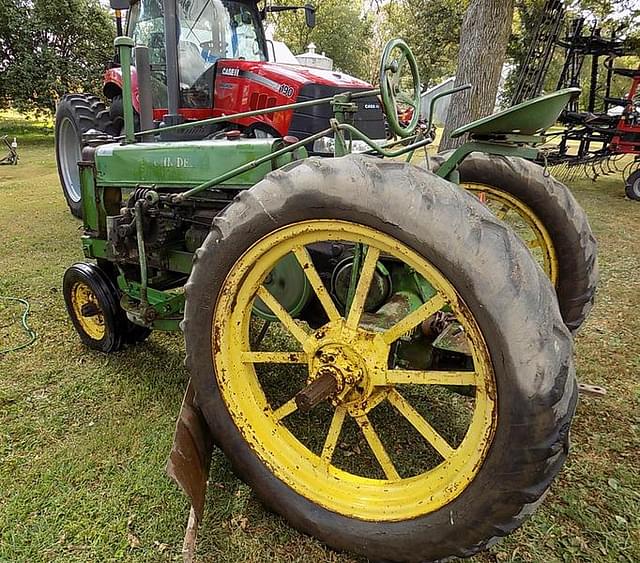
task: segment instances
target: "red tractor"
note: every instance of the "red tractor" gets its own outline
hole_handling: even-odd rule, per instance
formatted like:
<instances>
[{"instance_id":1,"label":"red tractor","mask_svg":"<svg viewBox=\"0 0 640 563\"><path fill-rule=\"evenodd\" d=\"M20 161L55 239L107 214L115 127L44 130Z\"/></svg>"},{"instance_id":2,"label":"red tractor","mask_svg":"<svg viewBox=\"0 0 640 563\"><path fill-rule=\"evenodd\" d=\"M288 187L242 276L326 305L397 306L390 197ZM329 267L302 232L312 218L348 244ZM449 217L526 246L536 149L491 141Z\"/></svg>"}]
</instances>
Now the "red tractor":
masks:
<instances>
[{"instance_id":1,"label":"red tractor","mask_svg":"<svg viewBox=\"0 0 640 563\"><path fill-rule=\"evenodd\" d=\"M137 127L147 130L162 123L175 124L328 97L344 91L356 92L372 89L370 84L343 73L269 62L263 22L268 12L304 9L307 26L315 26L315 9L311 6L265 6L259 10L257 0L111 0L111 5L119 19L119 10L128 9L124 32L138 44L148 47L151 76L150 82L140 88L136 71L132 68L133 99ZM112 136L120 135L123 127L122 73L117 61L104 73L103 90L108 106L98 97L90 94L68 94L61 99L56 112L56 154L60 179L64 194L72 213L79 217L81 213L80 182L77 163L80 159L84 135L93 130ZM247 137L283 137L288 135L303 139L326 128L333 111L329 105L316 105L304 109L288 110L228 122L214 127L196 127L181 134L181 139L190 140L216 137L233 130ZM357 127L370 138L385 139L385 128L380 101L375 97L358 99ZM321 138L307 148L313 154L332 154L333 138ZM153 123L140 124L140 106L146 97L153 107Z\"/></svg>"}]
</instances>

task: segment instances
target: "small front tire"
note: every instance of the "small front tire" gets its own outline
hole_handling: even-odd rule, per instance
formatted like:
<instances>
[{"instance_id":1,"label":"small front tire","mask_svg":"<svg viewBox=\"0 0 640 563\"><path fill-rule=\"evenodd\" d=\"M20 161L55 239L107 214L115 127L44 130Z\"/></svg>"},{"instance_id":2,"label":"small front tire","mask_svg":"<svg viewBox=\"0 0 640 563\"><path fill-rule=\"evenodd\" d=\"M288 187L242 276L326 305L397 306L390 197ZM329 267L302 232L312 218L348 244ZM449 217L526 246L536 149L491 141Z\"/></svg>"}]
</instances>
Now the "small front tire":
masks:
<instances>
[{"instance_id":1,"label":"small front tire","mask_svg":"<svg viewBox=\"0 0 640 563\"><path fill-rule=\"evenodd\" d=\"M75 328L84 344L93 349L106 353L114 352L122 348L126 331L126 319L118 301L118 292L109 278L98 266L86 263L77 263L70 267L65 273L63 280L63 293L68 313Z\"/></svg>"}]
</instances>

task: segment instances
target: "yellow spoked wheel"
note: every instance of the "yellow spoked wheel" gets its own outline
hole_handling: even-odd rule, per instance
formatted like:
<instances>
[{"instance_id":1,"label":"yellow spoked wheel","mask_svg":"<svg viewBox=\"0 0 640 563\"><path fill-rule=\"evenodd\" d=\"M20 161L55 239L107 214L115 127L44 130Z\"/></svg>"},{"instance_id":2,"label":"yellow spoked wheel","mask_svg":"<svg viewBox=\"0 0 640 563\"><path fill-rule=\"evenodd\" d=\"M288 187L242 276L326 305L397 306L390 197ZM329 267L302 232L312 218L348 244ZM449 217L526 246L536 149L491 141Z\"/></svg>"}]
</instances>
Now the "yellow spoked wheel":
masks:
<instances>
[{"instance_id":1,"label":"yellow spoked wheel","mask_svg":"<svg viewBox=\"0 0 640 563\"><path fill-rule=\"evenodd\" d=\"M243 255L227 278L213 318L212 334L219 337L214 358L219 385L226 406L247 441L274 473L299 493L330 510L360 519L393 521L411 518L436 510L460 494L478 471L490 444L496 420L495 384L486 346L474 318L453 287L428 261L384 233L345 221L314 221L298 223L270 234ZM392 349L398 340L447 305L464 328L472 349L473 369L469 371L446 371L393 369ZM374 330L371 315L364 313L364 305L379 260L406 265L430 283L438 291L428 301L408 314L399 315L387 329ZM289 253L294 254L330 321L313 332L295 321L263 285L274 266ZM367 248L352 303L346 315L339 312L314 265L307 248L320 243L361 244ZM289 339L268 342L267 349L253 350L249 334L255 298L259 298L275 313ZM460 428L460 412L455 413L457 442L445 436L426 417L437 419L428 409L449 408L458 401L467 429ZM466 385L475 387L475 398L465 402L454 396L445 407L421 392L420 387ZM434 450L429 467L396 454L395 442L400 435L411 442L424 441L427 448L414 447L418 451ZM360 452L368 447L367 455L345 455L339 448L348 419L361 433L350 433L354 445L361 440ZM298 389L291 379L292 372L282 372L280 384L264 376L264 367L270 364L271 374L278 363L305 366L297 375ZM299 409L323 403L315 433L301 427ZM385 402L390 407L377 425L373 416ZM404 435L399 428L403 421L410 431ZM282 393L283 385L294 394ZM441 394L440 402L448 403Z\"/></svg>"},{"instance_id":2,"label":"yellow spoked wheel","mask_svg":"<svg viewBox=\"0 0 640 563\"><path fill-rule=\"evenodd\" d=\"M485 205L492 211L497 218L509 224L523 241L551 281L553 285L557 286L559 266L553 242L549 233L543 222L536 215L530 207L509 193L496 187L484 184L471 182L462 182L461 186L472 193Z\"/></svg>"},{"instance_id":3,"label":"yellow spoked wheel","mask_svg":"<svg viewBox=\"0 0 640 563\"><path fill-rule=\"evenodd\" d=\"M74 315L78 320L83 330L94 340L100 340L104 337L106 329L105 327L104 314L92 289L84 282L78 281L71 287L71 301Z\"/></svg>"},{"instance_id":4,"label":"yellow spoked wheel","mask_svg":"<svg viewBox=\"0 0 640 563\"><path fill-rule=\"evenodd\" d=\"M82 342L89 347L104 352L112 352L120 349L129 336L128 329L130 324L119 304L119 293L113 282L105 272L95 264L77 263L68 268L63 278L63 293L68 314Z\"/></svg>"},{"instance_id":5,"label":"yellow spoked wheel","mask_svg":"<svg viewBox=\"0 0 640 563\"><path fill-rule=\"evenodd\" d=\"M425 561L470 555L519 525L546 489L564 461L566 434L576 401L570 337L559 315L552 287L515 235L465 191L420 169L397 162L352 156L336 159L309 160L270 175L223 211L196 257L187 287L184 325L187 359L198 402L218 443L241 476L269 506L297 528L337 548L356 551L374 560ZM296 263L306 282L293 275ZM448 337L446 349L436 341Z\"/></svg>"}]
</instances>

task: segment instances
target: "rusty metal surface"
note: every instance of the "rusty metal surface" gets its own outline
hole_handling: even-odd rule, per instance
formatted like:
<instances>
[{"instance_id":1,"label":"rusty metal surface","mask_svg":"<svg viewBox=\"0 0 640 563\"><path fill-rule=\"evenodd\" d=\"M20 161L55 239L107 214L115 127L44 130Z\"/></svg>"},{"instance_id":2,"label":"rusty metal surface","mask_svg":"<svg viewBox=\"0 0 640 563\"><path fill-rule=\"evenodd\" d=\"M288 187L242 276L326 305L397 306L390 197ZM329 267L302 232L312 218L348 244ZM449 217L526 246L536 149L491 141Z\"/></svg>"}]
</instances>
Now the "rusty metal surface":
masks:
<instances>
[{"instance_id":1,"label":"rusty metal surface","mask_svg":"<svg viewBox=\"0 0 640 563\"><path fill-rule=\"evenodd\" d=\"M208 477L214 443L211 433L202 413L195 403L195 393L190 379L187 387L178 419L176 425L173 444L166 467L166 472L180 487L190 499L198 521L202 521Z\"/></svg>"},{"instance_id":2,"label":"rusty metal surface","mask_svg":"<svg viewBox=\"0 0 640 563\"><path fill-rule=\"evenodd\" d=\"M446 327L433 342L433 347L448 351L467 355L471 355L471 351L468 338L463 328L459 323L454 321L449 324Z\"/></svg>"}]
</instances>

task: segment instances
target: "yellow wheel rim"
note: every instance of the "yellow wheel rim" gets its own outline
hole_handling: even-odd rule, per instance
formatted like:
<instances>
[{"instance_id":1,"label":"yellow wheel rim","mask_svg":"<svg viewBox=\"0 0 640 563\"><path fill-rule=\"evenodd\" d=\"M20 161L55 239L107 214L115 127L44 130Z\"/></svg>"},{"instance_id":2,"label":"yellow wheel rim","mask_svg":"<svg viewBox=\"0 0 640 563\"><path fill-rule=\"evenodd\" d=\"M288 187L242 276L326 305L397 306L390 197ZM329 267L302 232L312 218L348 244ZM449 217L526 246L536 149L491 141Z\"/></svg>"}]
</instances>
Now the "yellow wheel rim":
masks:
<instances>
[{"instance_id":1,"label":"yellow wheel rim","mask_svg":"<svg viewBox=\"0 0 640 563\"><path fill-rule=\"evenodd\" d=\"M218 386L229 413L251 449L281 481L312 502L343 515L369 521L400 521L429 513L451 502L468 486L478 472L490 446L497 420L495 379L487 347L475 319L450 282L427 260L389 235L361 225L341 221L319 220L292 224L263 237L238 260L224 282L214 313L212 331L213 358ZM466 333L474 365L470 371L427 371L389 368L390 354L397 340L447 305ZM438 292L418 308L385 330L374 332L362 328L363 308L379 255L401 260L430 283ZM346 241L363 244L367 249L350 311L343 316L335 307L311 260L306 246L323 241ZM330 322L315 331L291 318L262 284L272 268L289 252L299 260ZM452 385L473 386L476 395L462 406L468 418L457 442L452 444L427 418L422 403L418 409L407 396L427 390L443 390ZM266 391L294 386L290 377L274 376L278 369L294 368L304 371L301 387L317 379L325 368L340 374L341 389L322 405L327 417L322 427L312 411L304 417L298 412L293 389L276 404ZM298 348L285 350L283 345L265 350L253 350L249 335L252 305L257 296L271 308ZM393 431L393 426L375 423L377 412L383 408L403 421L418 439L402 447L385 437L384 430ZM409 463L397 468L394 459L409 454L418 445L431 448L437 460L433 467L417 468ZM377 467L364 471L354 467L364 451ZM356 436L353 456L344 453L341 435ZM308 425L320 437L313 444L300 436ZM275 387L268 387L265 378L276 378ZM462 400L459 395L446 391L446 396ZM372 478L369 471L378 471L380 475ZM300 415L300 422L290 421Z\"/></svg>"},{"instance_id":2,"label":"yellow wheel rim","mask_svg":"<svg viewBox=\"0 0 640 563\"><path fill-rule=\"evenodd\" d=\"M106 332L106 327L104 319L104 314L92 289L86 284L82 282L76 282L71 289L71 302L74 314L84 332L92 339L98 341L104 337Z\"/></svg>"},{"instance_id":3,"label":"yellow wheel rim","mask_svg":"<svg viewBox=\"0 0 640 563\"><path fill-rule=\"evenodd\" d=\"M525 204L510 194L495 187L484 184L463 182L461 186L471 192L495 214L499 219L508 223L525 243L534 257L555 287L558 279L558 262L554 245L547 229L537 215Z\"/></svg>"}]
</instances>

